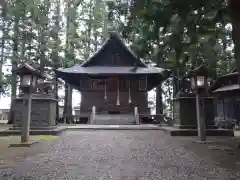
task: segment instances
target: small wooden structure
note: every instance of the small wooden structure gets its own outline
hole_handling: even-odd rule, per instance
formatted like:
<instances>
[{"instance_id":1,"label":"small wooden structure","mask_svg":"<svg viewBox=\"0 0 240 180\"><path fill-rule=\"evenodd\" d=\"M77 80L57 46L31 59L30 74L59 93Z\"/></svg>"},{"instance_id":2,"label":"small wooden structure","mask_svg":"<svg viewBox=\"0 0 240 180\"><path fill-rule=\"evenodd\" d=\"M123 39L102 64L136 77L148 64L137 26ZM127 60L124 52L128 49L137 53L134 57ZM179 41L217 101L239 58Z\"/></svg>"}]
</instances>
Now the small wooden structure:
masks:
<instances>
[{"instance_id":1,"label":"small wooden structure","mask_svg":"<svg viewBox=\"0 0 240 180\"><path fill-rule=\"evenodd\" d=\"M91 112L93 106L96 106L96 113L101 114L133 114L134 110L134 107L138 107L139 114L149 114L147 92L151 90L167 78L170 71L160 68L147 66L145 63L138 58L133 53L122 41L118 34L111 32L109 37L99 50L92 56L82 64L69 68L55 70L57 76L73 86L73 87L81 92L81 105L80 113L82 117L84 116L87 118Z\"/></svg>"},{"instance_id":2,"label":"small wooden structure","mask_svg":"<svg viewBox=\"0 0 240 180\"><path fill-rule=\"evenodd\" d=\"M18 74L27 73L31 74L31 73L35 74L39 77L37 85L33 88L31 90L31 116L30 127L31 129L35 129L54 128L56 124L56 121L57 101L53 94L48 90L52 89L49 87L50 83L45 81L45 76L39 72L40 71L27 63L25 63L21 65L15 70L14 71ZM26 112L24 108L25 108L24 104L26 100L26 91L24 91L24 87L21 87L22 90L17 97L13 98L14 102L13 107L13 129L20 129L25 119L24 113ZM27 81L30 79L26 79Z\"/></svg>"},{"instance_id":3,"label":"small wooden structure","mask_svg":"<svg viewBox=\"0 0 240 180\"><path fill-rule=\"evenodd\" d=\"M210 91L215 98L214 102L215 108L215 121L217 124L222 122L225 123L229 122L230 123L235 121L238 125L240 122L240 92L239 77L239 73L235 70L230 73L222 76L218 78L216 82L212 85L209 91Z\"/></svg>"}]
</instances>

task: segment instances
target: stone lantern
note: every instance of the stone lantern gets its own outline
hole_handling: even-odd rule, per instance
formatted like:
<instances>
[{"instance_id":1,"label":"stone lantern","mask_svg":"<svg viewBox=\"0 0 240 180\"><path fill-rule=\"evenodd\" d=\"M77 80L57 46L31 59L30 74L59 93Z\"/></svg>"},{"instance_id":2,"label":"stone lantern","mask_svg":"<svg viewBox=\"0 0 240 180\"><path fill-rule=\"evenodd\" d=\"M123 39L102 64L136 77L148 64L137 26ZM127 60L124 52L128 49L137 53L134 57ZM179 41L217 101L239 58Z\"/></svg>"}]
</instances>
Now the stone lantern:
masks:
<instances>
[{"instance_id":1,"label":"stone lantern","mask_svg":"<svg viewBox=\"0 0 240 180\"><path fill-rule=\"evenodd\" d=\"M28 64L26 63L25 63L19 67L15 70L14 70L16 74L20 77L20 87L19 87L22 91L23 93L24 111L23 117L24 117L21 122L22 127L22 131L21 142L23 143L28 142L29 138L30 124L31 120L32 100L31 95L32 93L36 88L38 78L42 78L42 76L40 72L39 71Z\"/></svg>"},{"instance_id":2,"label":"stone lantern","mask_svg":"<svg viewBox=\"0 0 240 180\"><path fill-rule=\"evenodd\" d=\"M205 93L207 92L209 83L209 74L210 74L208 70L203 63L202 65L193 70L188 73L188 77L190 78L191 89L195 92L196 96L196 107L197 123L199 140L201 141L205 141L206 139L206 135L205 120L203 115L204 111L204 103L202 100L201 96Z\"/></svg>"},{"instance_id":3,"label":"stone lantern","mask_svg":"<svg viewBox=\"0 0 240 180\"><path fill-rule=\"evenodd\" d=\"M21 89L24 94L28 94L29 93L34 91L32 90L36 90L36 86L37 86L38 79L44 78L39 71L34 68L28 64L26 63L24 63L24 64L20 66L15 70L14 70L16 74L20 77L20 84L19 88Z\"/></svg>"},{"instance_id":4,"label":"stone lantern","mask_svg":"<svg viewBox=\"0 0 240 180\"><path fill-rule=\"evenodd\" d=\"M181 85L182 89L173 100L173 105L174 109L173 111L175 127L182 130L186 130L186 132L194 132L191 134L197 135L198 121L197 123L198 110L205 110L201 114L202 118L205 122L205 127L208 131L216 129L214 118L214 97L211 97L208 92L209 82L210 82L209 73L207 67L203 64L191 71L184 78ZM197 109L196 96L197 91L201 97L201 101L203 108Z\"/></svg>"},{"instance_id":5,"label":"stone lantern","mask_svg":"<svg viewBox=\"0 0 240 180\"><path fill-rule=\"evenodd\" d=\"M208 88L210 82L208 81L210 80L209 75L210 74L208 70L204 64L202 64L202 65L191 71L190 71L188 75L190 79L191 89L196 92L200 92L204 91L206 92Z\"/></svg>"},{"instance_id":6,"label":"stone lantern","mask_svg":"<svg viewBox=\"0 0 240 180\"><path fill-rule=\"evenodd\" d=\"M55 133L56 126L57 98L47 93L52 89L52 83L44 81L45 79L45 75L42 75L37 69L30 65L25 63L15 70L16 74L20 77L20 83L19 87L21 92L18 96L13 98L15 102L13 105L13 128L10 129L19 130L24 129L25 134L24 135L23 141L26 141L27 138L25 138L29 133L29 127L30 129L30 133L34 132L36 134ZM45 92L36 90L40 88L45 88ZM26 132L25 128L27 130L27 134Z\"/></svg>"}]
</instances>

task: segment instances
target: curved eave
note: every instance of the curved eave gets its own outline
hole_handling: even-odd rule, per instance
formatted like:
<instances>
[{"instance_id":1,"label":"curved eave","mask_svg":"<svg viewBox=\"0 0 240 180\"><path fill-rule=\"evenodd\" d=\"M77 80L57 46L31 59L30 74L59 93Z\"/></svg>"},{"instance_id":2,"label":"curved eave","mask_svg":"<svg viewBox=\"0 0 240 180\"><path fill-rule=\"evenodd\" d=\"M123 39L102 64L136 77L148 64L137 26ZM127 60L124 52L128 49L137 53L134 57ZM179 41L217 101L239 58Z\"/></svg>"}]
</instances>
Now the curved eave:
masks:
<instances>
[{"instance_id":1,"label":"curved eave","mask_svg":"<svg viewBox=\"0 0 240 180\"><path fill-rule=\"evenodd\" d=\"M112 76L135 76L146 75L148 80L148 86L147 90L149 91L156 87L156 86L160 84L168 78L171 73L171 71L167 70L162 70L161 72L145 73L133 73L135 72L129 73L109 73L95 74L91 73L91 74L86 73L68 72L64 71L64 69L60 69L56 70L55 68L54 72L55 71L57 77L62 79L72 85L77 89L80 82L81 77L94 77L99 76L103 77Z\"/></svg>"},{"instance_id":2,"label":"curved eave","mask_svg":"<svg viewBox=\"0 0 240 180\"><path fill-rule=\"evenodd\" d=\"M222 76L218 78L214 84L209 88L209 92L212 92L217 89L222 87L221 83L225 81L226 79L231 78L234 76L238 76L239 73L237 72L232 72L234 73L230 73Z\"/></svg>"},{"instance_id":3,"label":"curved eave","mask_svg":"<svg viewBox=\"0 0 240 180\"><path fill-rule=\"evenodd\" d=\"M211 92L214 93L220 93L234 91L240 91L240 85L238 84L233 84L231 85L226 85L216 89L213 91Z\"/></svg>"},{"instance_id":4,"label":"curved eave","mask_svg":"<svg viewBox=\"0 0 240 180\"><path fill-rule=\"evenodd\" d=\"M89 75L115 75L113 74L120 75L130 75L151 74L160 74L165 71L166 71L166 69L154 67L142 67L124 66L117 67L111 66L95 66L89 67L76 66L68 68L60 69L55 70L64 73L74 74Z\"/></svg>"}]
</instances>

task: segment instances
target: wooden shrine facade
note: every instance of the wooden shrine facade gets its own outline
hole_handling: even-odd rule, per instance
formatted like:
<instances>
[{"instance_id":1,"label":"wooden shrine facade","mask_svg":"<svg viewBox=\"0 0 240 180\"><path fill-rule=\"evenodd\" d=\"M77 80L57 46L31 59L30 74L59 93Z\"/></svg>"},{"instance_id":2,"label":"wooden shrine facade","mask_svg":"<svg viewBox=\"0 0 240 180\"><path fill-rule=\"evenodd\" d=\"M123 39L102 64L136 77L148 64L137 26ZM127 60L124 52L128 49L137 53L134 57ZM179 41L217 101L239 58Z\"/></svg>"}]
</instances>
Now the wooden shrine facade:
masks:
<instances>
[{"instance_id":1,"label":"wooden shrine facade","mask_svg":"<svg viewBox=\"0 0 240 180\"><path fill-rule=\"evenodd\" d=\"M147 84L147 78L141 77L117 77L119 76L111 77L112 76L101 79L91 79L93 78L82 79L80 83L80 89L82 96L81 105L82 105L81 109L82 113L85 112L89 112L93 105L96 106L97 113L133 113L133 109L135 106L138 107L140 112L145 113L149 113L148 110Z\"/></svg>"},{"instance_id":2,"label":"wooden shrine facade","mask_svg":"<svg viewBox=\"0 0 240 180\"><path fill-rule=\"evenodd\" d=\"M216 124L226 124L230 123L234 121L238 124L240 123L240 87L238 82L239 74L235 69L234 71L228 74L224 75L217 79L217 80L210 89L210 92L214 95L215 99L214 98L215 110L215 120Z\"/></svg>"},{"instance_id":3,"label":"wooden shrine facade","mask_svg":"<svg viewBox=\"0 0 240 180\"><path fill-rule=\"evenodd\" d=\"M81 115L87 114L86 116L91 113L91 108L95 105L97 113L133 113L134 107L138 107L139 113L149 113L148 108L148 103L147 92L154 88L168 77L170 72L164 69L155 67L149 67L131 52L116 33L111 33L108 39L97 52L82 64L69 68L55 70L57 76L73 86L73 87L81 92L81 105L80 111Z\"/></svg>"}]
</instances>

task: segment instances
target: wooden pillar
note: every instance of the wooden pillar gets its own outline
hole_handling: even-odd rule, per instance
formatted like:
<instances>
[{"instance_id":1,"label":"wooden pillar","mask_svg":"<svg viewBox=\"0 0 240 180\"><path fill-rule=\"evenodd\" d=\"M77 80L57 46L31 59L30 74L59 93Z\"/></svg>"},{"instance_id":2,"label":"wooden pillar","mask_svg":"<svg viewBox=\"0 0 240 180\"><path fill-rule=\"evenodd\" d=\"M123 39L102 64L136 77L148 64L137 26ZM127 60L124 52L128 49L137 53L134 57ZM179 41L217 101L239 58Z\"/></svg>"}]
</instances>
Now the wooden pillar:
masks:
<instances>
[{"instance_id":1,"label":"wooden pillar","mask_svg":"<svg viewBox=\"0 0 240 180\"><path fill-rule=\"evenodd\" d=\"M105 78L104 87L104 99L107 100L107 80Z\"/></svg>"},{"instance_id":2,"label":"wooden pillar","mask_svg":"<svg viewBox=\"0 0 240 180\"><path fill-rule=\"evenodd\" d=\"M132 80L128 79L128 97L129 95L128 103L131 104L132 103L131 92L131 81Z\"/></svg>"},{"instance_id":3,"label":"wooden pillar","mask_svg":"<svg viewBox=\"0 0 240 180\"><path fill-rule=\"evenodd\" d=\"M162 96L162 88L160 83L156 88L156 114L162 114L163 112Z\"/></svg>"},{"instance_id":4,"label":"wooden pillar","mask_svg":"<svg viewBox=\"0 0 240 180\"><path fill-rule=\"evenodd\" d=\"M119 106L120 104L120 91L119 78L117 78L117 101L116 105Z\"/></svg>"},{"instance_id":5,"label":"wooden pillar","mask_svg":"<svg viewBox=\"0 0 240 180\"><path fill-rule=\"evenodd\" d=\"M237 71L240 72L240 18L239 20L240 12L239 10L240 6L240 1L238 0L230 0L229 3L228 7L229 7L230 16L232 27L232 35L234 44L234 48L236 63ZM240 77L239 79L239 84L240 82Z\"/></svg>"}]
</instances>

